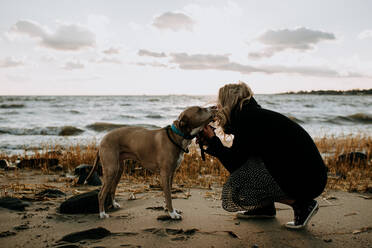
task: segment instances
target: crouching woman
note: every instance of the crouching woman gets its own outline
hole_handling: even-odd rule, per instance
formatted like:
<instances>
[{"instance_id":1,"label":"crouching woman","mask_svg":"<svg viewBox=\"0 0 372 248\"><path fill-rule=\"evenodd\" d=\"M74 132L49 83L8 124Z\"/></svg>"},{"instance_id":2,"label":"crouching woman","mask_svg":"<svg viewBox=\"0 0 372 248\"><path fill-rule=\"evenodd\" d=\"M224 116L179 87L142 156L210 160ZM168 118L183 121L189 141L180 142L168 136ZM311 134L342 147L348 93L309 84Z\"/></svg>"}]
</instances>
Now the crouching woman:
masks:
<instances>
[{"instance_id":1,"label":"crouching woman","mask_svg":"<svg viewBox=\"0 0 372 248\"><path fill-rule=\"evenodd\" d=\"M260 107L254 99L251 89L244 83L228 84L220 88L218 98L218 122L225 134L234 134L233 145L229 148L223 145L210 126L205 127L202 135L198 141L207 145L206 153L218 158L226 169L230 172L230 176L224 186L222 193L222 204L224 209L231 212L240 211L237 218L262 218L275 217L276 213L274 202L280 202L291 206L294 211L294 220L286 224L286 228L297 229L303 228L315 214L319 207L315 198L323 192L327 181L326 167L318 150L309 134L299 125L282 114Z\"/></svg>"}]
</instances>

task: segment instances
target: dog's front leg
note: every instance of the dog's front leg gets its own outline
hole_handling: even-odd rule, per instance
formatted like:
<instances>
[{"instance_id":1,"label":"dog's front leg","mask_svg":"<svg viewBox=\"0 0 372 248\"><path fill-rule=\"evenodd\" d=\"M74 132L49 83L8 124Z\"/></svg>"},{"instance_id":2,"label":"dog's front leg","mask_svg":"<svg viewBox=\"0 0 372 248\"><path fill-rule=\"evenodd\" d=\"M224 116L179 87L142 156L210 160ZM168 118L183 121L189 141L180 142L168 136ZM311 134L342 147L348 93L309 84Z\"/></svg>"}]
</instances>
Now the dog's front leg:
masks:
<instances>
[{"instance_id":1,"label":"dog's front leg","mask_svg":"<svg viewBox=\"0 0 372 248\"><path fill-rule=\"evenodd\" d=\"M163 171L160 173L162 185L166 203L166 208L168 209L168 213L172 219L181 219L182 217L174 208L173 210L171 194L172 176L171 174L164 171Z\"/></svg>"}]
</instances>

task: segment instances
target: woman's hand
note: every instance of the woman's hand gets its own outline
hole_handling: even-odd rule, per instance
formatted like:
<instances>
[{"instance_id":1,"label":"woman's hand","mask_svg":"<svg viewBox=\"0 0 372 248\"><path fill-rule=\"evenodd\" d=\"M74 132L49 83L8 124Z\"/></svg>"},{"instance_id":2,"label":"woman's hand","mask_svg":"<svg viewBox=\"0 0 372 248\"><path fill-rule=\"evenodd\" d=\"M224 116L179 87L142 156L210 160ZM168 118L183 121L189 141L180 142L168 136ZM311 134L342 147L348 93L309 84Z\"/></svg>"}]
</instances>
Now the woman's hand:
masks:
<instances>
[{"instance_id":1,"label":"woman's hand","mask_svg":"<svg viewBox=\"0 0 372 248\"><path fill-rule=\"evenodd\" d=\"M208 125L204 127L203 132L203 136L208 139L211 139L214 135L215 137L214 129L216 128L211 127L213 126Z\"/></svg>"},{"instance_id":2,"label":"woman's hand","mask_svg":"<svg viewBox=\"0 0 372 248\"><path fill-rule=\"evenodd\" d=\"M212 126L208 125L203 128L203 129L199 134L197 137L196 142L199 145L201 153L202 160L205 161L205 157L204 153L206 150L204 149L204 145L209 145L209 141L215 136L214 129Z\"/></svg>"},{"instance_id":3,"label":"woman's hand","mask_svg":"<svg viewBox=\"0 0 372 248\"><path fill-rule=\"evenodd\" d=\"M215 136L214 129L216 129L209 125L208 125L204 127L204 128L197 137L196 142L198 144L207 145L209 140L213 137Z\"/></svg>"}]
</instances>

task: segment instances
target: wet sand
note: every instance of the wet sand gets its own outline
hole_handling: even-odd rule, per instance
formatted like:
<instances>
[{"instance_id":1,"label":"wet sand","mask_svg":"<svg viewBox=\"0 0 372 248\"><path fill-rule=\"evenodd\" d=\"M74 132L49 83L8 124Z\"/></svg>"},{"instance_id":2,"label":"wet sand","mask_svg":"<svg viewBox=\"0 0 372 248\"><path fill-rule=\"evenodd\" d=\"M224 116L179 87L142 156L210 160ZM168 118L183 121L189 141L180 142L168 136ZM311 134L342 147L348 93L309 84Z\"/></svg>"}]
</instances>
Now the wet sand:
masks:
<instances>
[{"instance_id":1,"label":"wet sand","mask_svg":"<svg viewBox=\"0 0 372 248\"><path fill-rule=\"evenodd\" d=\"M118 188L117 200L121 205L121 209L109 212L111 218L102 220L98 218L98 214L74 215L59 214L57 210L61 202L75 194L92 190L96 188L91 186L65 187L69 183L56 181L57 176L29 172L18 172L17 177L11 177L12 172L1 172L0 183L3 194L7 185L16 183L35 186L39 192L41 188L54 187L58 188L67 193L66 197L31 202L30 206L24 211L14 211L0 207L0 233L7 237L0 237L0 247L372 247L372 194L349 193L338 191L327 192L318 198L320 205L319 211L305 230L295 231L286 229L283 224L293 219L293 212L288 206L276 203L277 213L276 219L258 220L241 220L235 218L235 214L224 211L221 207L220 194L221 188L202 189L194 188L180 188L179 192L174 194L173 205L182 211L183 220L179 221L168 220L164 221L157 220L158 216L165 214L164 210L147 209L151 207L164 207L164 198L161 191L150 189L145 185L139 184L133 184L123 179ZM102 226L113 234L101 239L94 240L88 239L73 243L63 242L58 242L62 237L68 234ZM23 191L24 196L33 197L32 193L27 191L27 186ZM129 200L133 192L137 192L135 200ZM6 236L7 232L14 235Z\"/></svg>"}]
</instances>

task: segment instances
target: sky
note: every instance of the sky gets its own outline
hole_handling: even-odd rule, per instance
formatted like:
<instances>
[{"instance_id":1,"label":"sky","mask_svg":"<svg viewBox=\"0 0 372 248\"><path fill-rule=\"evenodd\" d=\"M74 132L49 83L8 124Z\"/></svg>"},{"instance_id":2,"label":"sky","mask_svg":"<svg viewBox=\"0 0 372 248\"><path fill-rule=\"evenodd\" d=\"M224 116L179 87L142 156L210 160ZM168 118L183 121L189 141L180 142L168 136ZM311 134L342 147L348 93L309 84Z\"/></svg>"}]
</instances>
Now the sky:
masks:
<instances>
[{"instance_id":1,"label":"sky","mask_svg":"<svg viewBox=\"0 0 372 248\"><path fill-rule=\"evenodd\" d=\"M304 90L340 90L372 88L372 1L364 0L238 0L232 1L210 0L166 0L152 1L138 0L134 1L116 0L0 0L0 95L153 95L178 94L215 95L220 87L227 83L246 82L256 94L263 94Z\"/></svg>"}]
</instances>

